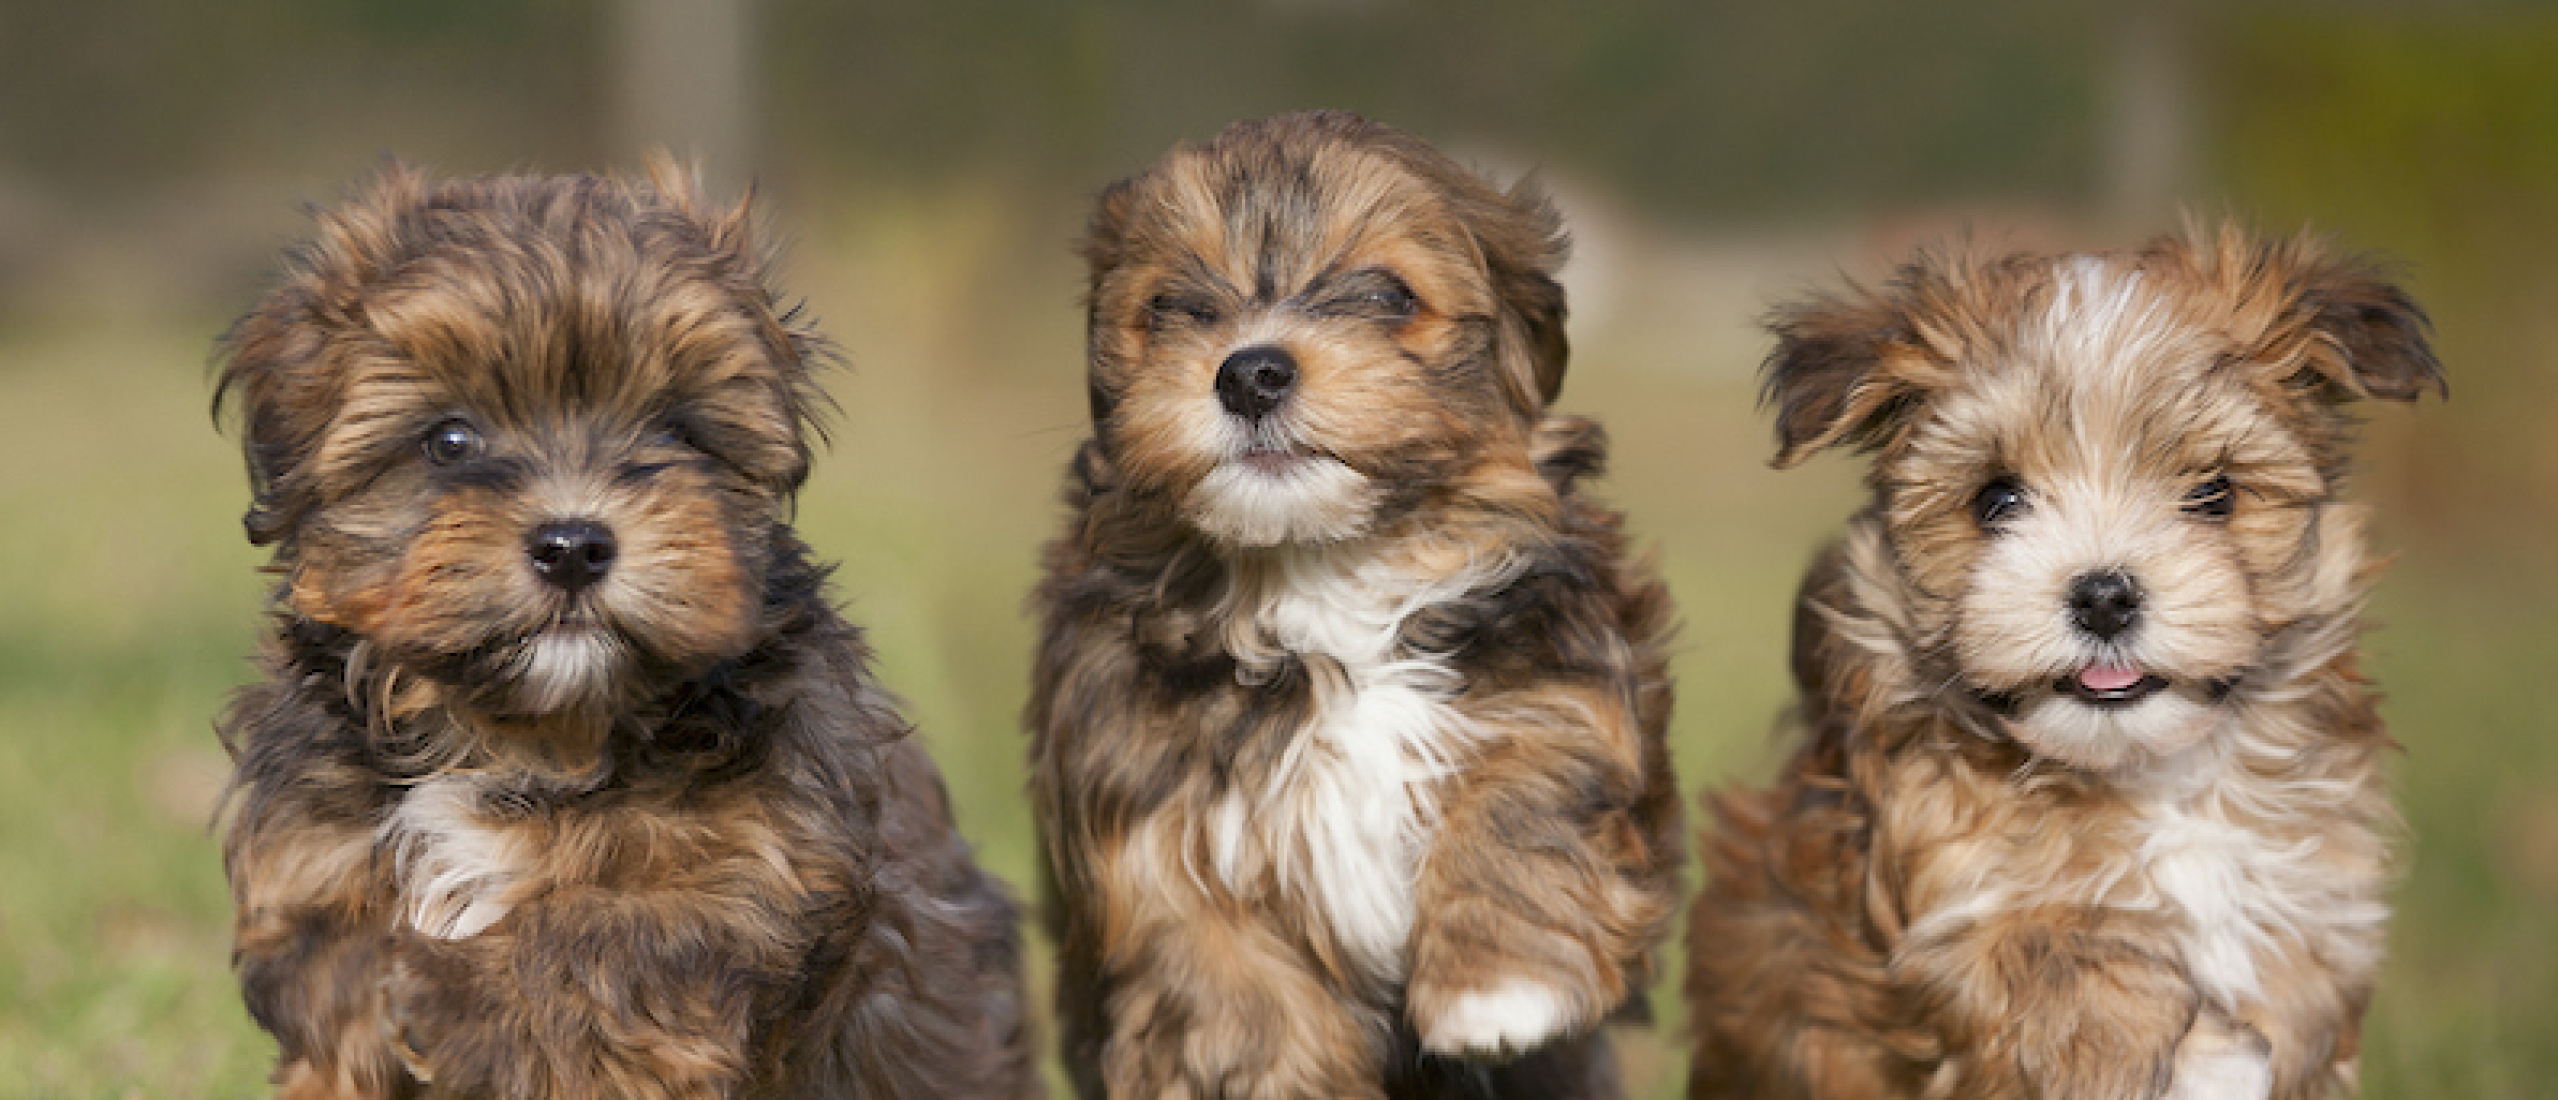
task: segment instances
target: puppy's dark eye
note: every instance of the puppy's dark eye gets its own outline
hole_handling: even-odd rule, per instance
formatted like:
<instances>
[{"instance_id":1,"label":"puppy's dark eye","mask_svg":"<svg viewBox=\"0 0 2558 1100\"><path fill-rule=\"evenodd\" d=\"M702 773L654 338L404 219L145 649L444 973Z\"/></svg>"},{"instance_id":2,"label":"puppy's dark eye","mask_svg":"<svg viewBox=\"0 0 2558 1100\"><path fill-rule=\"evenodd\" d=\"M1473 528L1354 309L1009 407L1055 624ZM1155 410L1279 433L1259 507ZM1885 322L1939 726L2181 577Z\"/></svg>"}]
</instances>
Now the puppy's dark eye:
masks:
<instances>
[{"instance_id":1,"label":"puppy's dark eye","mask_svg":"<svg viewBox=\"0 0 2558 1100\"><path fill-rule=\"evenodd\" d=\"M1357 302L1367 310L1380 315L1395 318L1408 317L1418 308L1417 299L1406 284L1392 275L1385 275L1374 285L1364 289L1358 296Z\"/></svg>"},{"instance_id":2,"label":"puppy's dark eye","mask_svg":"<svg viewBox=\"0 0 2558 1100\"><path fill-rule=\"evenodd\" d=\"M1391 272L1380 270L1367 270L1351 275L1347 284L1314 305L1314 311L1321 315L1369 318L1394 321L1410 317L1419 307L1419 302L1407 284Z\"/></svg>"},{"instance_id":3,"label":"puppy's dark eye","mask_svg":"<svg viewBox=\"0 0 2558 1100\"><path fill-rule=\"evenodd\" d=\"M428 431L422 442L423 451L429 461L438 465L448 465L477 457L485 446L482 437L470 423L459 418L452 418L438 423Z\"/></svg>"},{"instance_id":4,"label":"puppy's dark eye","mask_svg":"<svg viewBox=\"0 0 2558 1100\"><path fill-rule=\"evenodd\" d=\"M1986 528L2023 515L2027 508L2027 499L2021 484L2014 477L2002 476L1993 479L1981 487L1972 499L1972 513L1977 523Z\"/></svg>"},{"instance_id":5,"label":"puppy's dark eye","mask_svg":"<svg viewBox=\"0 0 2558 1100\"><path fill-rule=\"evenodd\" d=\"M646 441L652 446L673 449L703 450L697 439L695 425L683 419L669 419L659 423Z\"/></svg>"},{"instance_id":6,"label":"puppy's dark eye","mask_svg":"<svg viewBox=\"0 0 2558 1100\"><path fill-rule=\"evenodd\" d=\"M1190 294L1167 293L1154 296L1146 303L1148 328L1159 331L1173 324L1184 323L1203 326L1216 323L1221 316L1217 306L1206 298Z\"/></svg>"},{"instance_id":7,"label":"puppy's dark eye","mask_svg":"<svg viewBox=\"0 0 2558 1100\"><path fill-rule=\"evenodd\" d=\"M2181 508L2187 513L2209 518L2225 518L2231 515L2234 507L2235 489L2230 479L2224 475L2213 477L2199 484L2187 493Z\"/></svg>"}]
</instances>

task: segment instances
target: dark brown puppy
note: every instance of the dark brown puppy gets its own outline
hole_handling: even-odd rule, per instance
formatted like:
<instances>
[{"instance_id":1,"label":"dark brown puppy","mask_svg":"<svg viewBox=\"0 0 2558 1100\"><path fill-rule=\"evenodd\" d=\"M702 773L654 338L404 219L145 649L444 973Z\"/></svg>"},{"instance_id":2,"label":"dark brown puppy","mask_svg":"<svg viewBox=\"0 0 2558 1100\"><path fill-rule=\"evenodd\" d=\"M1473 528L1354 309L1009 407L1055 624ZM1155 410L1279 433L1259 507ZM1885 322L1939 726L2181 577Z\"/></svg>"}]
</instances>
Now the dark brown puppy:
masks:
<instances>
[{"instance_id":1,"label":"dark brown puppy","mask_svg":"<svg viewBox=\"0 0 2558 1100\"><path fill-rule=\"evenodd\" d=\"M287 1097L1019 1096L1036 1091L1011 904L955 834L939 775L870 676L860 633L837 616L786 514L806 472L818 337L769 293L745 209L714 213L663 164L648 184L584 177L430 181L394 166L368 195L327 214L286 278L234 331L219 393L244 412L252 542L275 547L275 629L263 657L267 680L243 691L221 723L237 765L225 857L236 905L236 961L251 1014L279 1040L278 1086Z\"/></svg>"},{"instance_id":2,"label":"dark brown puppy","mask_svg":"<svg viewBox=\"0 0 2558 1100\"><path fill-rule=\"evenodd\" d=\"M1030 709L1035 797L1048 849L1065 1058L1083 1094L1128 1097L1594 1096L1618 1091L1600 1024L1640 994L1675 902L1679 812L1662 737L1671 698L1662 649L1670 609L1647 568L1627 560L1615 517L1575 488L1604 452L1595 425L1544 412L1564 376L1562 237L1553 208L1525 186L1505 195L1409 136L1345 113L1308 113L1242 124L1107 191L1088 238L1090 390L1096 430L1067 479L1072 516L1036 598L1045 626Z\"/></svg>"},{"instance_id":3,"label":"dark brown puppy","mask_svg":"<svg viewBox=\"0 0 2558 1100\"><path fill-rule=\"evenodd\" d=\"M1815 300L1779 313L1767 380L1785 465L1832 443L1874 449L1873 500L1804 582L1793 641L1802 742L1773 789L1723 795L1690 930L1695 1097L2315 1097L2351 1089L2361 1016L2380 965L2392 824L2381 765L2389 745L2355 654L2371 568L2362 554L2362 509L2341 499L2352 398L2411 400L2440 381L2418 310L2370 269L2303 242L2265 242L2233 229L2114 254L1918 260L1881 292Z\"/></svg>"}]
</instances>

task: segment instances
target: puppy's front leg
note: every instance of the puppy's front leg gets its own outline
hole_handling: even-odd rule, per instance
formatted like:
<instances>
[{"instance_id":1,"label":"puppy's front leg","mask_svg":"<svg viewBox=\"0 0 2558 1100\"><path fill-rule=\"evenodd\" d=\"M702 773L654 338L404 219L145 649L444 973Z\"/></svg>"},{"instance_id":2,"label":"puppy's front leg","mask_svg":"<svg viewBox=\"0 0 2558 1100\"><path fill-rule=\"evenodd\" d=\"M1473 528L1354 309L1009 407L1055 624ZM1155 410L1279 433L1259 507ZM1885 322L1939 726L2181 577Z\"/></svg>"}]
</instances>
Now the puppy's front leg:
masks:
<instances>
[{"instance_id":1,"label":"puppy's front leg","mask_svg":"<svg viewBox=\"0 0 2558 1100\"><path fill-rule=\"evenodd\" d=\"M1108 1025L1099 1063L1106 1096L1174 1100L1288 1100L1305 1097L1381 1100L1378 1041L1384 1021L1365 1017L1317 975L1304 948L1265 923L1268 914L1184 880L1159 890L1137 880L1142 869L1124 853L1096 862L1103 876L1121 880L1100 917Z\"/></svg>"},{"instance_id":2,"label":"puppy's front leg","mask_svg":"<svg viewBox=\"0 0 2558 1100\"><path fill-rule=\"evenodd\" d=\"M408 1079L381 1039L383 1006L379 977L389 934L381 922L354 923L323 908L306 907L286 912L260 912L242 921L236 959L249 1012L277 1037L280 1058L273 1078L281 1100L384 1100L403 1095Z\"/></svg>"},{"instance_id":3,"label":"puppy's front leg","mask_svg":"<svg viewBox=\"0 0 2558 1100\"><path fill-rule=\"evenodd\" d=\"M1597 1023L1642 985L1677 901L1671 853L1658 850L1636 815L1647 794L1631 722L1622 708L1592 698L1562 707L1551 702L1485 709L1515 715L1513 730L1490 729L1494 748L1449 787L1438 831L1418 881L1407 1008L1424 1047L1438 1054L1509 1057Z\"/></svg>"},{"instance_id":4,"label":"puppy's front leg","mask_svg":"<svg viewBox=\"0 0 2558 1100\"><path fill-rule=\"evenodd\" d=\"M591 1097L667 1100L731 1096L743 1082L750 1029L773 991L785 989L802 946L769 934L792 923L740 899L667 891L632 893L571 886L526 903L479 935L450 941L404 931L395 942L388 991L394 1036L432 1096Z\"/></svg>"},{"instance_id":5,"label":"puppy's front leg","mask_svg":"<svg viewBox=\"0 0 2558 1100\"><path fill-rule=\"evenodd\" d=\"M2270 1056L2272 1046L2261 1032L2218 1011L2204 1011L2178 1045L2173 1064L2173 1077L2169 1100L2263 1100L2272 1094L2274 1077Z\"/></svg>"},{"instance_id":6,"label":"puppy's front leg","mask_svg":"<svg viewBox=\"0 0 2558 1100\"><path fill-rule=\"evenodd\" d=\"M2071 906L1993 913L1943 932L1916 932L1894 957L1892 966L1918 981L1951 1049L1975 1052L1958 1070L1952 1096L2152 1099L2166 1095L2180 1069L2179 1046L2203 1015L2199 994L2158 941L2163 934L2136 915ZM2217 1055L2241 1053L2207 1033L2195 1049L2194 1078L2239 1068Z\"/></svg>"},{"instance_id":7,"label":"puppy's front leg","mask_svg":"<svg viewBox=\"0 0 2558 1100\"><path fill-rule=\"evenodd\" d=\"M236 904L234 958L248 1011L278 1040L279 1058L274 1080L283 1100L383 1100L402 1095L408 1079L381 1040L383 1005L380 977L390 936L371 824L328 812L315 784L295 785L295 771L253 786L226 842L226 864Z\"/></svg>"}]
</instances>

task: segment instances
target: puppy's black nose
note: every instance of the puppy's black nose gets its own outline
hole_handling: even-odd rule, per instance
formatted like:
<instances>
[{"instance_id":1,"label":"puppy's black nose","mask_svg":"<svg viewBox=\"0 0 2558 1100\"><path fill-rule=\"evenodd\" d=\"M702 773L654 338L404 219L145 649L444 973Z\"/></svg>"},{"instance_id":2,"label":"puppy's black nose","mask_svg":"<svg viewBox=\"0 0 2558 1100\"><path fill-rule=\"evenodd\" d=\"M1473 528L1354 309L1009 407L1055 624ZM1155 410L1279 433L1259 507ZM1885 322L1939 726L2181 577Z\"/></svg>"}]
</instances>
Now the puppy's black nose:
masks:
<instances>
[{"instance_id":1,"label":"puppy's black nose","mask_svg":"<svg viewBox=\"0 0 2558 1100\"><path fill-rule=\"evenodd\" d=\"M527 552L535 570L546 581L573 593L603 578L616 554L616 544L610 529L595 522L579 520L545 523L534 529L527 542Z\"/></svg>"},{"instance_id":2,"label":"puppy's black nose","mask_svg":"<svg viewBox=\"0 0 2558 1100\"><path fill-rule=\"evenodd\" d=\"M1281 347L1261 345L1236 351L1223 361L1214 384L1221 404L1229 413L1248 419L1256 419L1267 415L1284 402L1296 383L1297 368L1292 356Z\"/></svg>"},{"instance_id":3,"label":"puppy's black nose","mask_svg":"<svg viewBox=\"0 0 2558 1100\"><path fill-rule=\"evenodd\" d=\"M2110 570L2085 574L2073 580L2068 596L2071 621L2080 629L2100 639L2110 640L2137 623L2142 596L2136 583L2124 573Z\"/></svg>"}]
</instances>

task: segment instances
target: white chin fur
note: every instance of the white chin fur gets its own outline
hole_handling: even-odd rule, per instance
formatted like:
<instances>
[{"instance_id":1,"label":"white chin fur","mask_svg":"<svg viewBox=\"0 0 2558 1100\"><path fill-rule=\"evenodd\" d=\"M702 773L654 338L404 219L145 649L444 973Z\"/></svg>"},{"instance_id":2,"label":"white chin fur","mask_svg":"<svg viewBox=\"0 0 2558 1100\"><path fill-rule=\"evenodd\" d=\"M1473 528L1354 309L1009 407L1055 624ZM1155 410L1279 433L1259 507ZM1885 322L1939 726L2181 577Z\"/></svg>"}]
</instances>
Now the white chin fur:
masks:
<instances>
[{"instance_id":1,"label":"white chin fur","mask_svg":"<svg viewBox=\"0 0 2558 1100\"><path fill-rule=\"evenodd\" d=\"M2040 693L2025 704L2012 725L2017 739L2037 753L2084 770L2109 771L2175 755L2203 741L2219 718L2214 708L2191 700L2176 689L2167 689L2129 706L2095 706L2058 692Z\"/></svg>"},{"instance_id":2,"label":"white chin fur","mask_svg":"<svg viewBox=\"0 0 2558 1100\"><path fill-rule=\"evenodd\" d=\"M517 660L518 705L535 713L555 712L608 697L624 662L620 644L595 631L545 633L528 641Z\"/></svg>"},{"instance_id":3,"label":"white chin fur","mask_svg":"<svg viewBox=\"0 0 2558 1100\"><path fill-rule=\"evenodd\" d=\"M1221 462L1187 495L1183 509L1186 520L1204 535L1232 545L1257 547L1335 541L1362 534L1375 496L1367 478L1335 459L1312 457L1297 460L1281 473L1264 472L1242 461Z\"/></svg>"}]
</instances>

